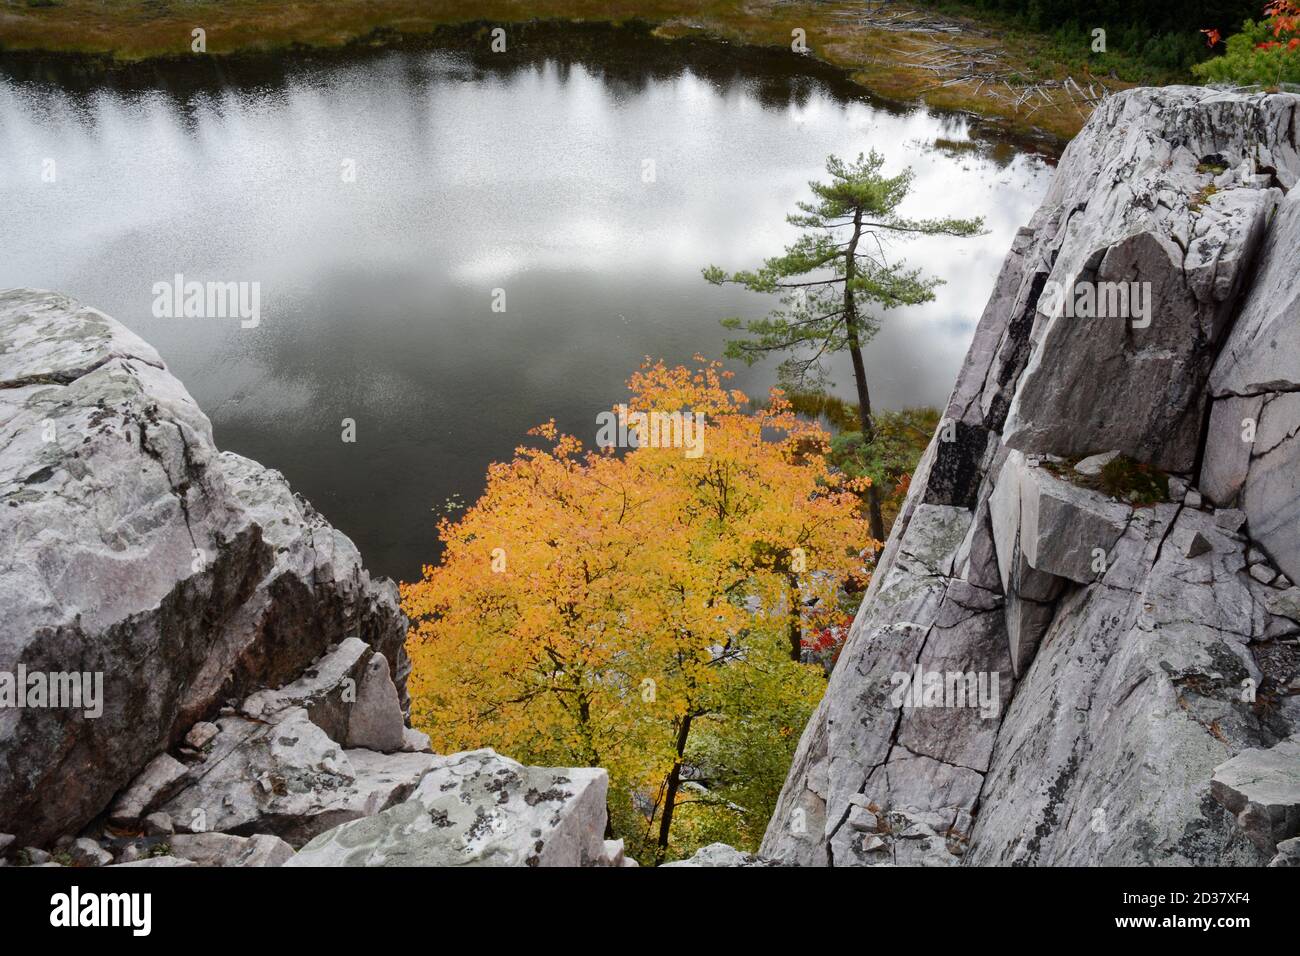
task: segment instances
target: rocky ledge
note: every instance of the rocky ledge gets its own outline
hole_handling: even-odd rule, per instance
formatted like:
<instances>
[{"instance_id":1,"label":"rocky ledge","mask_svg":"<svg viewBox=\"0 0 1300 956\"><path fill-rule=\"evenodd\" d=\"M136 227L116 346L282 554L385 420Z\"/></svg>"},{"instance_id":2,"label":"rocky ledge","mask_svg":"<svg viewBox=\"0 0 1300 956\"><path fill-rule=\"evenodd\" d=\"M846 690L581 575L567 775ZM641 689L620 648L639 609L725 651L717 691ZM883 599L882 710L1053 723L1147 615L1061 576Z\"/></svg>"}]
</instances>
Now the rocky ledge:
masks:
<instances>
[{"instance_id":1,"label":"rocky ledge","mask_svg":"<svg viewBox=\"0 0 1300 956\"><path fill-rule=\"evenodd\" d=\"M1133 90L1106 100L1065 153L1050 192L1004 262L941 424L919 468L827 691L803 738L760 854L768 860L808 865L1101 864L1294 864L1300 825L1300 680L1300 334L1298 97L1177 88ZM1090 296L1130 307L1128 313L1087 307ZM971 707L978 685L992 691Z\"/></svg>"},{"instance_id":2,"label":"rocky ledge","mask_svg":"<svg viewBox=\"0 0 1300 956\"><path fill-rule=\"evenodd\" d=\"M526 768L488 751L442 757L429 752L427 737L407 726L405 620L393 582L371 580L354 545L289 488L282 475L214 446L210 422L152 348L112 318L61 295L28 290L0 291L0 653L0 863L146 866L435 863L442 864L627 865L620 842L604 840L606 775L602 769Z\"/></svg>"}]
</instances>

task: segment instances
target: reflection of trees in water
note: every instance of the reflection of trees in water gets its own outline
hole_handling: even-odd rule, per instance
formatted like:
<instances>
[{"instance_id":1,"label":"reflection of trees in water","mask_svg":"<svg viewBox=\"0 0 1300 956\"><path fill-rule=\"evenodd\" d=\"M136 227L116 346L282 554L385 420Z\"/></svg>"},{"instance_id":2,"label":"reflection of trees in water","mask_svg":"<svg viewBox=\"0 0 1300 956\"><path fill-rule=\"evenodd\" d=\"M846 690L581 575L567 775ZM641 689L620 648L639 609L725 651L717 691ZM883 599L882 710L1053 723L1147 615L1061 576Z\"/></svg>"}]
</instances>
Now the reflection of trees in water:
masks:
<instances>
[{"instance_id":1,"label":"reflection of trees in water","mask_svg":"<svg viewBox=\"0 0 1300 956\"><path fill-rule=\"evenodd\" d=\"M653 83L674 79L687 71L724 91L740 86L768 109L805 106L815 95L830 96L842 102L859 101L892 115L904 115L921 107L878 98L851 81L845 71L808 56L797 56L784 49L738 45L705 39L665 39L654 36L647 25L542 22L506 24L507 51L490 53L491 24L444 27L421 37L387 37L384 46L369 45L373 36L343 47L215 56L188 56L117 65L104 58L12 52L0 64L0 77L58 87L75 99L113 90L122 94L155 93L167 96L186 119L210 97L233 92L275 95L328 69L366 66L399 71L408 86L425 85L433 75L469 81L489 77L508 79L524 71L552 71L565 82L576 65L605 82L617 99L636 96ZM966 134L990 147L985 153L1001 165L1019 150L1041 151L1041 146L965 114L931 110L932 115L955 136ZM443 61L433 71L423 55L432 52L460 54L461 66Z\"/></svg>"},{"instance_id":2,"label":"reflection of trees in water","mask_svg":"<svg viewBox=\"0 0 1300 956\"><path fill-rule=\"evenodd\" d=\"M741 46L697 39L668 40L654 37L645 25L610 26L601 24L506 23L508 46L504 53L490 53L490 25L446 27L424 36L392 38L382 47L363 46L361 41L341 48L217 56L188 56L117 65L104 58L25 53L7 55L0 73L18 81L50 84L76 96L112 90L124 93L157 92L173 98L179 108L196 95L217 94L227 90L279 92L306 73L333 66L350 66L391 60L395 52L408 54L404 65L413 83L426 79L425 63L415 53L441 51L464 54L469 79L484 75L507 78L523 70L556 69L562 81L576 64L607 82L617 93L636 94L654 82L673 78L688 70L721 88L743 83L767 107L804 104L815 94L829 94L844 100L869 98L837 68L781 50ZM876 105L899 114L901 107L872 101Z\"/></svg>"}]
</instances>

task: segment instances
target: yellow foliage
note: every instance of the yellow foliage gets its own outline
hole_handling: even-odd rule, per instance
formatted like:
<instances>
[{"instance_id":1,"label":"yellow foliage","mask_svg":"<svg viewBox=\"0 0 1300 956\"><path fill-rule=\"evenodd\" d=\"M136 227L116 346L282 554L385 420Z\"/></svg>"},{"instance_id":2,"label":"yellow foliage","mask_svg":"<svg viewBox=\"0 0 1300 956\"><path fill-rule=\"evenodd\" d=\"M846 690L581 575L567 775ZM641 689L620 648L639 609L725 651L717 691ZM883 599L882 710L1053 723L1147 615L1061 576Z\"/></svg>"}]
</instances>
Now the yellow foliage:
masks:
<instances>
[{"instance_id":1,"label":"yellow foliage","mask_svg":"<svg viewBox=\"0 0 1300 956\"><path fill-rule=\"evenodd\" d=\"M556 765L599 765L609 769L616 792L662 799L663 781L681 756L677 732L688 713L726 731L728 715L748 708L744 695L790 695L802 705L809 695L806 681L779 678L780 666L814 670L796 662L800 632L844 623L843 589L865 585L870 539L859 506L860 484L832 473L823 457L829 440L818 424L798 419L778 392L765 410L751 410L746 395L728 387L720 363L700 361L696 370L647 362L631 377L629 410L698 413L705 415L702 454L691 458L680 446L590 451L549 422L531 431L542 447L520 446L512 461L490 466L484 496L457 521L443 519L438 530L445 547L440 565L425 567L422 580L402 586L403 607L413 623L408 640L414 720L442 753L488 745L519 760Z\"/></svg>"}]
</instances>

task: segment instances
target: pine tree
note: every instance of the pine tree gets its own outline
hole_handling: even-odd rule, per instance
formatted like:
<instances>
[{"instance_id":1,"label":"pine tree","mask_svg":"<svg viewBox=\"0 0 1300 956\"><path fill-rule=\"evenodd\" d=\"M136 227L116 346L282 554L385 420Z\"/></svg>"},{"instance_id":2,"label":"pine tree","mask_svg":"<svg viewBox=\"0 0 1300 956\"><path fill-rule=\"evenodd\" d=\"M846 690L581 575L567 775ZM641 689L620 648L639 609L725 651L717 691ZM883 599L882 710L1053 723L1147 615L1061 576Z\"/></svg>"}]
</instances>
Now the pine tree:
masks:
<instances>
[{"instance_id":1,"label":"pine tree","mask_svg":"<svg viewBox=\"0 0 1300 956\"><path fill-rule=\"evenodd\" d=\"M889 241L924 235L967 237L983 234L983 219L908 219L897 213L914 180L910 168L892 177L881 174L885 159L874 151L850 164L832 155L826 162L829 182L809 182L815 200L797 203L799 212L787 216L787 221L805 231L782 255L767 259L759 269L728 274L715 265L703 269L705 279L715 284L736 283L752 291L780 295L783 306L759 320L724 319L723 326L748 332L748 337L728 342L727 355L751 364L775 352L791 352L780 366L781 382L795 391L825 385L825 359L833 353L848 351L853 366L863 442L869 447L876 436L862 347L879 329L879 311L931 301L940 281L886 254ZM885 538L878 488L868 489L871 535L879 541Z\"/></svg>"}]
</instances>

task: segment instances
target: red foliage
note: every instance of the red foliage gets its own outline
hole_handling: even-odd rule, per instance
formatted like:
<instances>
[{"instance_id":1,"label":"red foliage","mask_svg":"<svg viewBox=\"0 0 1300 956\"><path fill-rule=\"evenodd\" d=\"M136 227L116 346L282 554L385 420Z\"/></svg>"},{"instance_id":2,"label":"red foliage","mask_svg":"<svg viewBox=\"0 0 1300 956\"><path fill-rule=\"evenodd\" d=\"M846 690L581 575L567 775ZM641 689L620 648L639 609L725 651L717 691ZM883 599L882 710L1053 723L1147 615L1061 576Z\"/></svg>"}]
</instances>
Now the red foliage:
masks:
<instances>
[{"instance_id":1,"label":"red foliage","mask_svg":"<svg viewBox=\"0 0 1300 956\"><path fill-rule=\"evenodd\" d=\"M1300 4L1295 0L1272 0L1265 8L1264 12L1271 21L1272 33L1275 38L1280 38L1285 34L1295 34L1300 23ZM1300 47L1300 37L1291 36L1287 38L1285 43L1274 40L1258 44L1257 49L1271 49L1284 46L1288 50L1294 50Z\"/></svg>"}]
</instances>

